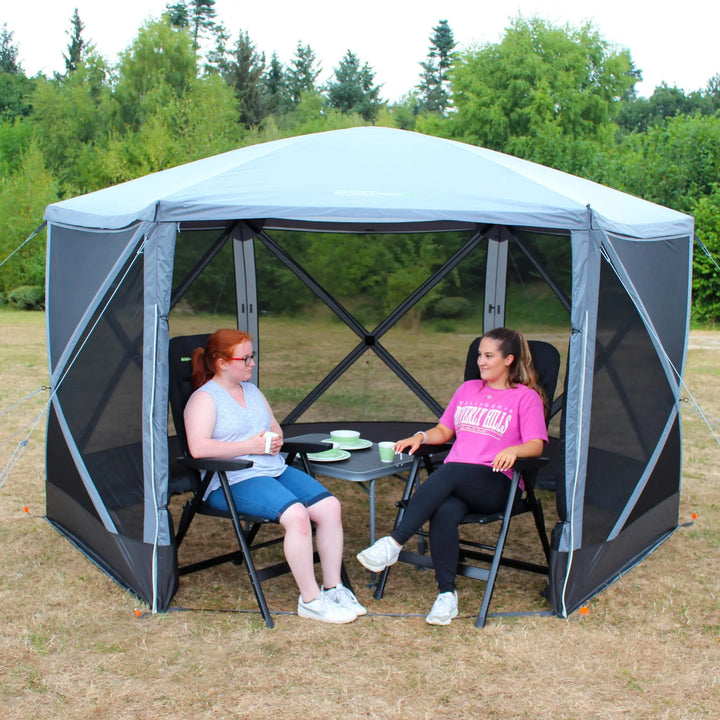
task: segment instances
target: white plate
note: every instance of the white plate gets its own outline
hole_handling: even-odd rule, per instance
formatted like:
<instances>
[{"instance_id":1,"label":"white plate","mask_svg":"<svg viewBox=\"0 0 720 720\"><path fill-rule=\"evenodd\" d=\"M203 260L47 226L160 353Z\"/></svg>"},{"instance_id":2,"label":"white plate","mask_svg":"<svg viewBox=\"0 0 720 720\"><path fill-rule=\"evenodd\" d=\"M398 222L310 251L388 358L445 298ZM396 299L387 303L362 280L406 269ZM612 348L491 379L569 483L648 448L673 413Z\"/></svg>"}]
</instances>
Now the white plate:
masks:
<instances>
[{"instance_id":1,"label":"white plate","mask_svg":"<svg viewBox=\"0 0 720 720\"><path fill-rule=\"evenodd\" d=\"M331 448L331 449L317 453L309 453L307 457L311 462L334 462L344 460L351 457L350 453L344 450L337 448Z\"/></svg>"},{"instance_id":2,"label":"white plate","mask_svg":"<svg viewBox=\"0 0 720 720\"><path fill-rule=\"evenodd\" d=\"M366 449L372 446L372 441L365 439L361 439L353 443L344 443L340 442L330 439L326 439L321 442L328 443L335 443L337 447L336 449L347 450L357 450Z\"/></svg>"}]
</instances>

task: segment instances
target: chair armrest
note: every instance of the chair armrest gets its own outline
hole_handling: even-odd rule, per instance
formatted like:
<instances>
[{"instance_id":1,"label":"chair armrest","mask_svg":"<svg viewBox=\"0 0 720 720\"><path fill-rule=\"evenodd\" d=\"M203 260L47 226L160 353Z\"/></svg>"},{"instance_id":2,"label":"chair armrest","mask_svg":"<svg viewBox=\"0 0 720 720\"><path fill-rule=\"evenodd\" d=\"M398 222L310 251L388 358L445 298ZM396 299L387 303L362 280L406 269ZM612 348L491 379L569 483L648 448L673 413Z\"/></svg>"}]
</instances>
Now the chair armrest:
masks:
<instances>
[{"instance_id":1,"label":"chair armrest","mask_svg":"<svg viewBox=\"0 0 720 720\"><path fill-rule=\"evenodd\" d=\"M253 461L231 459L209 458L203 458L183 457L178 459L178 462L186 467L201 471L224 472L246 469L253 466Z\"/></svg>"},{"instance_id":2,"label":"chair armrest","mask_svg":"<svg viewBox=\"0 0 720 720\"><path fill-rule=\"evenodd\" d=\"M428 444L421 444L413 455L417 457L425 457L434 454L447 451L452 447L452 443L445 443L440 445Z\"/></svg>"},{"instance_id":3,"label":"chair armrest","mask_svg":"<svg viewBox=\"0 0 720 720\"><path fill-rule=\"evenodd\" d=\"M512 468L510 469L522 471L536 469L548 463L550 458L541 456L539 457L521 457L517 458Z\"/></svg>"},{"instance_id":4,"label":"chair armrest","mask_svg":"<svg viewBox=\"0 0 720 720\"><path fill-rule=\"evenodd\" d=\"M327 443L296 440L291 438L289 439L285 439L281 448L281 452L298 454L296 453L311 453L322 452L332 448L331 444Z\"/></svg>"}]
</instances>

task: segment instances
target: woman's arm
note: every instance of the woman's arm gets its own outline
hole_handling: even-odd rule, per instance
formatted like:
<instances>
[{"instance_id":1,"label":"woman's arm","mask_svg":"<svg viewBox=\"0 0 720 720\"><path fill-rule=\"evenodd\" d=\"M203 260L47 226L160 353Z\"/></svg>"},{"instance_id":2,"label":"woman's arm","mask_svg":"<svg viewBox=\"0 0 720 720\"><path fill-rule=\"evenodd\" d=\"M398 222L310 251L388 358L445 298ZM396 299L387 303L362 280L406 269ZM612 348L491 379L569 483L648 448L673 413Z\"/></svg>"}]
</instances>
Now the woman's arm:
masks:
<instances>
[{"instance_id":1,"label":"woman's arm","mask_svg":"<svg viewBox=\"0 0 720 720\"><path fill-rule=\"evenodd\" d=\"M533 439L519 445L514 446L510 446L499 452L493 459L492 466L495 471L499 471L508 470L512 468L517 458L522 457L539 457L542 453L544 446L544 441L540 439Z\"/></svg>"},{"instance_id":2,"label":"woman's arm","mask_svg":"<svg viewBox=\"0 0 720 720\"><path fill-rule=\"evenodd\" d=\"M241 441L229 442L213 439L212 434L216 419L216 410L214 402L208 393L200 392L192 395L186 406L184 413L185 428L190 454L194 457L234 458L241 455L264 454L265 447L264 432Z\"/></svg>"},{"instance_id":3,"label":"woman's arm","mask_svg":"<svg viewBox=\"0 0 720 720\"><path fill-rule=\"evenodd\" d=\"M440 423L427 431L422 431L410 437L396 442L394 448L397 453L402 453L408 448L407 452L411 455L415 453L421 444L440 445L448 442L453 438L455 434L453 430Z\"/></svg>"}]
</instances>

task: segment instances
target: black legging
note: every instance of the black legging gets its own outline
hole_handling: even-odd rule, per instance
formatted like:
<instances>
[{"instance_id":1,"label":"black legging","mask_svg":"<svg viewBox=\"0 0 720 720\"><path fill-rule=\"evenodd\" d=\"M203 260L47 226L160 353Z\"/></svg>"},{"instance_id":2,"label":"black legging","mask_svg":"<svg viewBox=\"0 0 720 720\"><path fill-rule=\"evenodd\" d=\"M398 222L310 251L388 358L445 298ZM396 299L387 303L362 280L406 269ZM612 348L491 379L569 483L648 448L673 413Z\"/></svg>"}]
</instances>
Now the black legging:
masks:
<instances>
[{"instance_id":1,"label":"black legging","mask_svg":"<svg viewBox=\"0 0 720 720\"><path fill-rule=\"evenodd\" d=\"M459 524L467 513L489 514L503 510L506 505L511 481L503 472L494 472L490 466L461 463L445 463L429 476L416 490L409 502L401 521L391 534L398 543L405 544L412 536L429 518L431 553L439 592L454 591L457 565L459 558Z\"/></svg>"}]
</instances>

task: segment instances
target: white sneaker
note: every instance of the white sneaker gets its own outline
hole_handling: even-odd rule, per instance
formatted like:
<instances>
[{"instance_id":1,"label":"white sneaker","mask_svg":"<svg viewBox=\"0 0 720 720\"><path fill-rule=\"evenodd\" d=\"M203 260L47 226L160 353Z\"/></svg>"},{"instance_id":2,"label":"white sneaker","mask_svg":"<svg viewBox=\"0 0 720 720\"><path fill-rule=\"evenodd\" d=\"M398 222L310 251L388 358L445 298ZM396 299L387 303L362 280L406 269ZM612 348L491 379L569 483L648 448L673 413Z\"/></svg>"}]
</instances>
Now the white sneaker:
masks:
<instances>
[{"instance_id":1,"label":"white sneaker","mask_svg":"<svg viewBox=\"0 0 720 720\"><path fill-rule=\"evenodd\" d=\"M360 552L357 557L360 563L367 569L373 572L380 572L397 561L402 548L389 536L385 536L376 541L373 545Z\"/></svg>"},{"instance_id":2,"label":"white sneaker","mask_svg":"<svg viewBox=\"0 0 720 720\"><path fill-rule=\"evenodd\" d=\"M336 587L326 590L322 587L321 590L326 595L334 602L354 612L358 616L364 615L368 612L365 607L361 605L352 591L341 583L338 583Z\"/></svg>"},{"instance_id":3,"label":"white sneaker","mask_svg":"<svg viewBox=\"0 0 720 720\"><path fill-rule=\"evenodd\" d=\"M356 612L331 600L327 593L322 592L313 600L305 603L300 595L298 602L297 614L300 617L318 620L322 622L338 624L352 622L357 616Z\"/></svg>"},{"instance_id":4,"label":"white sneaker","mask_svg":"<svg viewBox=\"0 0 720 720\"><path fill-rule=\"evenodd\" d=\"M457 592L446 592L438 594L436 599L429 614L426 616L426 623L433 625L449 625L452 619L456 617L458 613L458 605Z\"/></svg>"}]
</instances>

